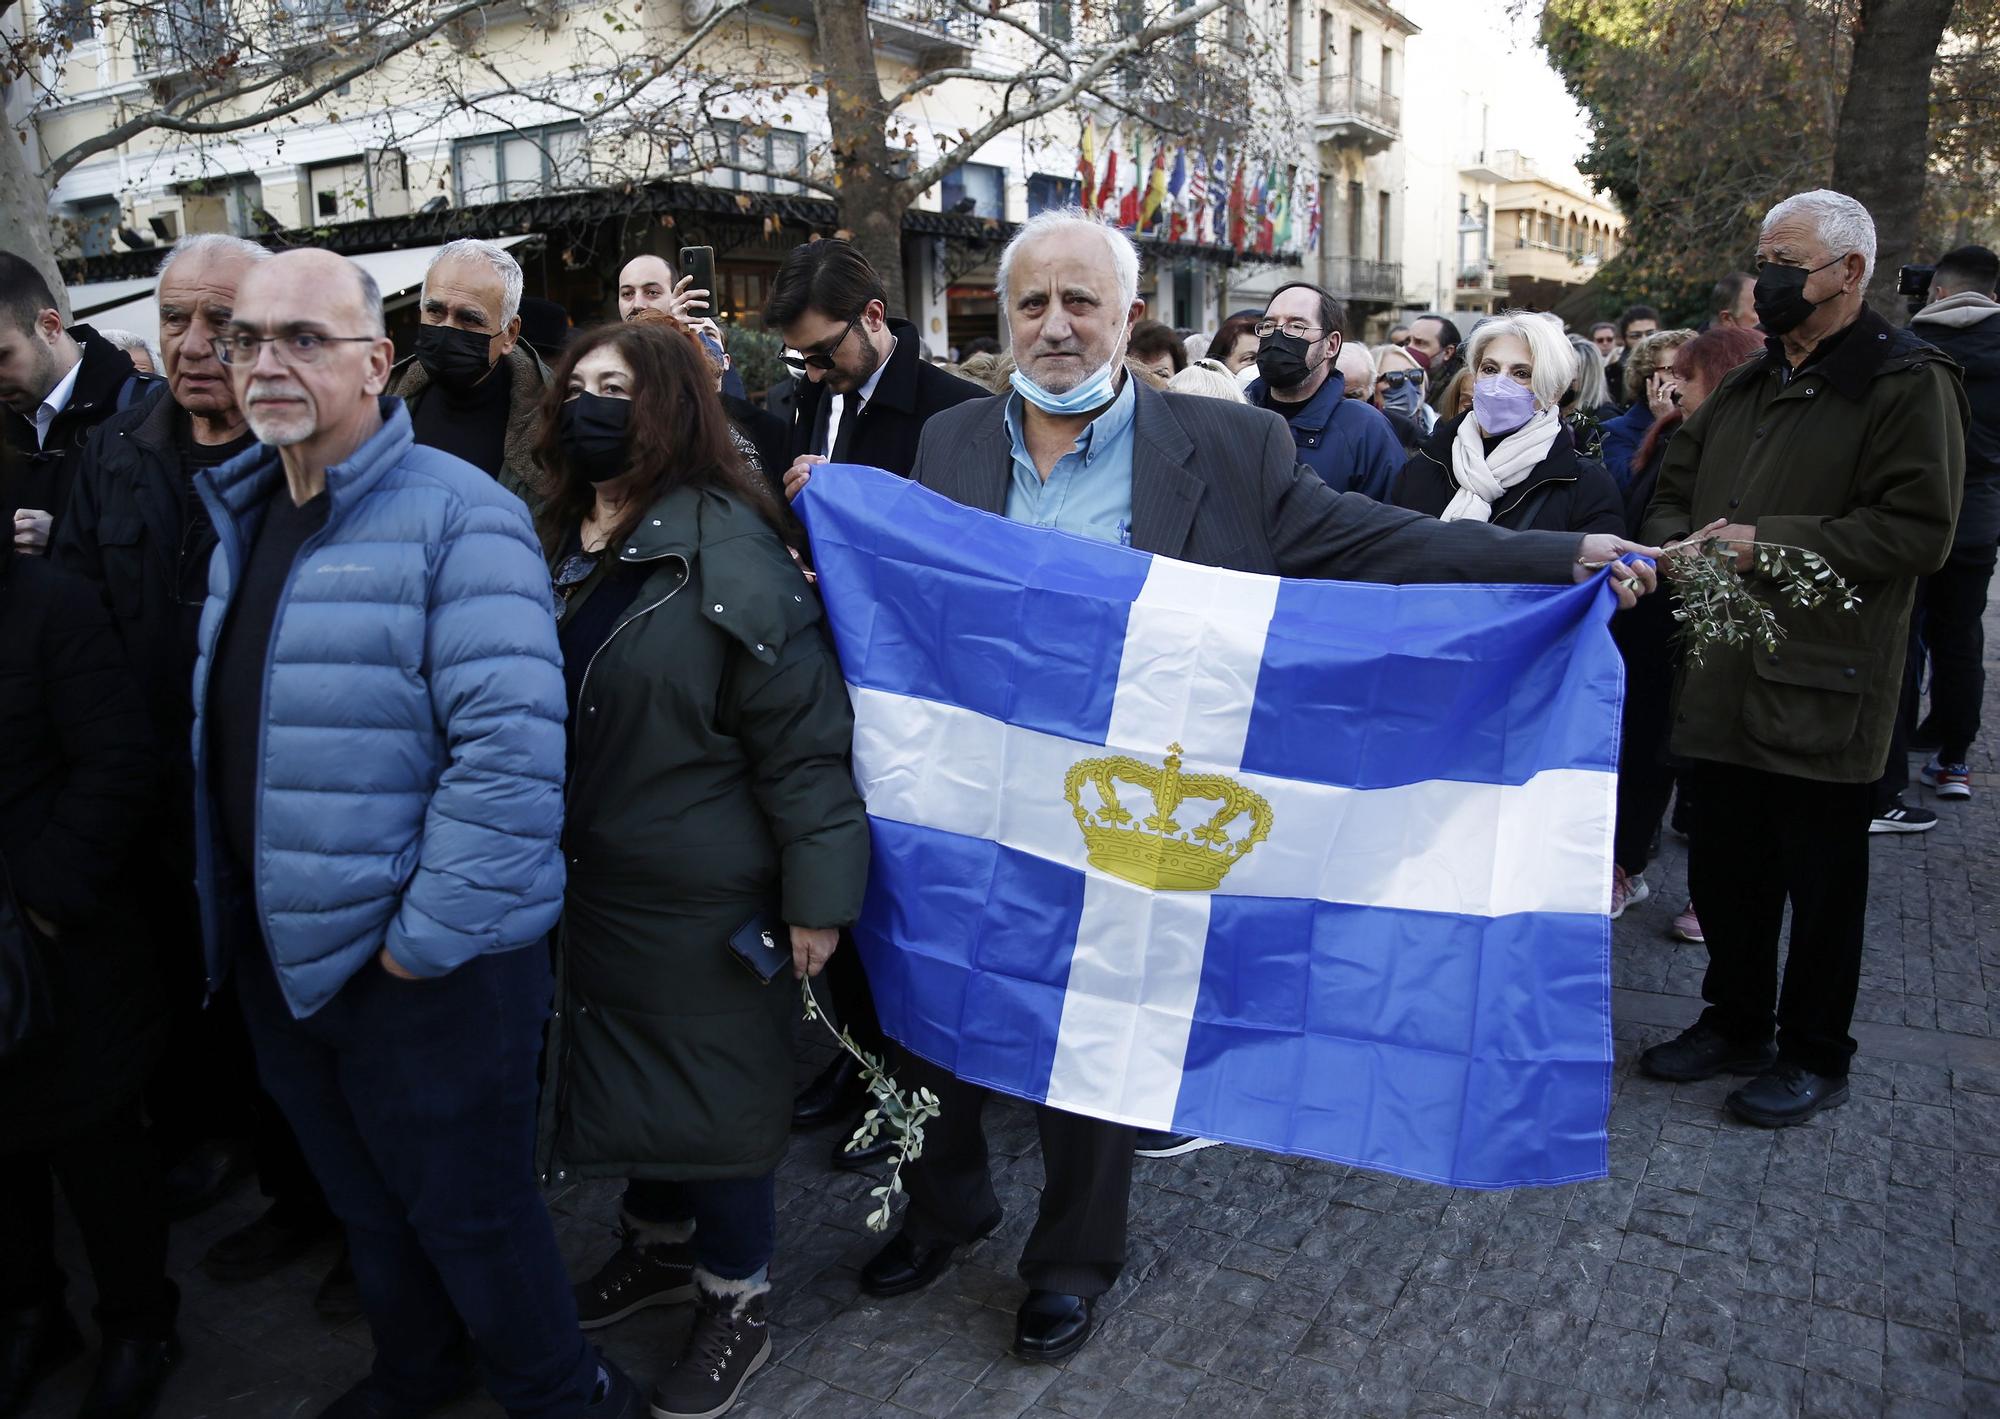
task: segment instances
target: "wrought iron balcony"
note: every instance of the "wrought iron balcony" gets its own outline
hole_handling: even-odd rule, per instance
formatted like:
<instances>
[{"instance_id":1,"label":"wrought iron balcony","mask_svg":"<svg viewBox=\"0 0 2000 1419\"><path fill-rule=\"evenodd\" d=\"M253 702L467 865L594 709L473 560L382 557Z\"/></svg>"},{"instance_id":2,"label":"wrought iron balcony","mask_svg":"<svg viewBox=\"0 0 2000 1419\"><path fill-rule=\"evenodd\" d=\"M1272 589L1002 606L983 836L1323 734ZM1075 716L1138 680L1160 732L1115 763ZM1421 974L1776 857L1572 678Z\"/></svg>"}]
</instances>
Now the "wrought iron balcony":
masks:
<instances>
[{"instance_id":1,"label":"wrought iron balcony","mask_svg":"<svg viewBox=\"0 0 2000 1419\"><path fill-rule=\"evenodd\" d=\"M1318 140L1324 144L1359 147L1366 155L1384 151L1396 141L1400 133L1400 98L1351 75L1329 74L1322 78L1316 125Z\"/></svg>"},{"instance_id":2,"label":"wrought iron balcony","mask_svg":"<svg viewBox=\"0 0 2000 1419\"><path fill-rule=\"evenodd\" d=\"M1328 256L1323 259L1323 281L1335 295L1348 300L1396 302L1401 296L1401 265L1397 262L1373 261L1351 256Z\"/></svg>"},{"instance_id":3,"label":"wrought iron balcony","mask_svg":"<svg viewBox=\"0 0 2000 1419\"><path fill-rule=\"evenodd\" d=\"M945 0L866 0L873 39L879 49L916 60L926 68L958 66L968 62L979 40L983 22L971 8ZM812 0L754 0L756 8L810 25L813 18Z\"/></svg>"}]
</instances>

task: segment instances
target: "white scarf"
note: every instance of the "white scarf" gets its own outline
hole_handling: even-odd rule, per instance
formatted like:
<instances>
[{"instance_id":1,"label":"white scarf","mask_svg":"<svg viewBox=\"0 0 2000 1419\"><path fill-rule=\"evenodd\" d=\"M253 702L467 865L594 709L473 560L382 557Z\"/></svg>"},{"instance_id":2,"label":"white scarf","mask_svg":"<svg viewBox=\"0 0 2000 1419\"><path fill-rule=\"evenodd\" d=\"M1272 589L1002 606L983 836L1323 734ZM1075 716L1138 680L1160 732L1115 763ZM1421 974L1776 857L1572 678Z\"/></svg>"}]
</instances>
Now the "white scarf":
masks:
<instances>
[{"instance_id":1,"label":"white scarf","mask_svg":"<svg viewBox=\"0 0 2000 1419\"><path fill-rule=\"evenodd\" d=\"M1523 426L1505 436L1488 457L1475 416L1467 412L1456 434L1452 454L1452 473L1460 488L1441 515L1440 521L1470 520L1485 522L1491 519L1494 503L1509 489L1523 481L1545 457L1563 424L1555 408L1542 408Z\"/></svg>"}]
</instances>

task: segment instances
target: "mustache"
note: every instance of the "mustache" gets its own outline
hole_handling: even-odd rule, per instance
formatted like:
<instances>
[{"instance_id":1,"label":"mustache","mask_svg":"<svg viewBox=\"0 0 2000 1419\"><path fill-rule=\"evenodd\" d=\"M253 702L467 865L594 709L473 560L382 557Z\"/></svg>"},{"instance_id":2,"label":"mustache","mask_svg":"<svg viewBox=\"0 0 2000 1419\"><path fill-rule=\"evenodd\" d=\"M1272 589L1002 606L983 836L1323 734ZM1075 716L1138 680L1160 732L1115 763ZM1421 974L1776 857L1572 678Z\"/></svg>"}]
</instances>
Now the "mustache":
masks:
<instances>
[{"instance_id":1,"label":"mustache","mask_svg":"<svg viewBox=\"0 0 2000 1419\"><path fill-rule=\"evenodd\" d=\"M246 402L253 402L262 397L302 398L305 392L303 386L289 379L262 377L252 379L245 394Z\"/></svg>"}]
</instances>

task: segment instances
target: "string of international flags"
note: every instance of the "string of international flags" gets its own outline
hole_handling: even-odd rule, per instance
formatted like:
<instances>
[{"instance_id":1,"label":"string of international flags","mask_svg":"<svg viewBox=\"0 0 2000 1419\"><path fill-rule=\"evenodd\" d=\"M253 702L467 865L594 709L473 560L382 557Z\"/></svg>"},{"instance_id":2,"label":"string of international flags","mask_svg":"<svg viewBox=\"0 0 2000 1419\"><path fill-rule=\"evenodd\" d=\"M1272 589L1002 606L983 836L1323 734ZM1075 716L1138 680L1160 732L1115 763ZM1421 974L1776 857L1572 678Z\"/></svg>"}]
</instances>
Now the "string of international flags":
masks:
<instances>
[{"instance_id":1,"label":"string of international flags","mask_svg":"<svg viewBox=\"0 0 2000 1419\"><path fill-rule=\"evenodd\" d=\"M1308 173L1302 183L1297 167L1237 154L1232 168L1226 145L1219 145L1211 159L1198 147L1155 133L1149 167L1146 156L1146 135L1137 124L1126 124L1129 184L1121 186L1118 136L1115 124L1106 138L1101 173L1098 165L1099 137L1094 118L1085 118L1077 166L1081 207L1137 234L1230 247L1238 253L1270 254L1291 249L1296 238L1304 251L1317 251L1321 220L1318 184Z\"/></svg>"}]
</instances>

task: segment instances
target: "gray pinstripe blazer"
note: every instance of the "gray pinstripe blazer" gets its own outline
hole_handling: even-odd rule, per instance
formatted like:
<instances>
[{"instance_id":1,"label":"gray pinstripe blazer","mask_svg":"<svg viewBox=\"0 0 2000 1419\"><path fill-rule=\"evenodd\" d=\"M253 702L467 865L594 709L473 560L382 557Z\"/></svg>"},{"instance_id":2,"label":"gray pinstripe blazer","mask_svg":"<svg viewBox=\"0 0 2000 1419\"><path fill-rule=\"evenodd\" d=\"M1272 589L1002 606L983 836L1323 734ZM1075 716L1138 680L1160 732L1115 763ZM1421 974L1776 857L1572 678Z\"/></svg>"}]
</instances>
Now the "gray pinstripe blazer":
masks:
<instances>
[{"instance_id":1,"label":"gray pinstripe blazer","mask_svg":"<svg viewBox=\"0 0 2000 1419\"><path fill-rule=\"evenodd\" d=\"M1311 470L1298 465L1292 431L1275 413L1227 401L1159 392L1140 382L1134 416L1131 542L1141 550L1200 564L1298 578L1400 583L1571 581L1580 538L1568 533L1513 532L1473 522L1445 523L1356 494L1334 492ZM923 428L912 473L914 480L968 506L1004 515L1013 461L1002 396L964 403L932 415Z\"/></svg>"}]
</instances>

